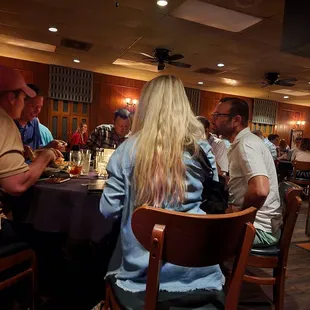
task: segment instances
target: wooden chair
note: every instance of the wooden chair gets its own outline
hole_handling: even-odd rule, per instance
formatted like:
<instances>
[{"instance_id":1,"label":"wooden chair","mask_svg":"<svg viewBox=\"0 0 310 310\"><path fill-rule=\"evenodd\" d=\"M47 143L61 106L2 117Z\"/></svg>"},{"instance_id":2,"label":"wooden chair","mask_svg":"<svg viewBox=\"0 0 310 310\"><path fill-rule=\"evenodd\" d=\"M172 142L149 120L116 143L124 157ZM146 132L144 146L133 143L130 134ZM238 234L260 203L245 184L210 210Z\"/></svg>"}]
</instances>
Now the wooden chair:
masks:
<instances>
[{"instance_id":1,"label":"wooden chair","mask_svg":"<svg viewBox=\"0 0 310 310\"><path fill-rule=\"evenodd\" d=\"M27 244L22 242L15 242L5 245L1 245L0 250L0 291L10 287L27 277L31 277L32 303L32 310L36 310L36 295L37 291L36 282L36 256L33 250L31 250Z\"/></svg>"},{"instance_id":2,"label":"wooden chair","mask_svg":"<svg viewBox=\"0 0 310 310\"><path fill-rule=\"evenodd\" d=\"M297 171L310 171L310 162L306 162L294 161L292 162L293 168L293 177L292 177L288 179L289 181L294 183L303 187L305 186L307 190L306 195L307 193L308 199L308 209L306 222L306 226L305 230L307 235L310 235L310 230L308 230L310 213L310 179L308 179L300 178L296 177L297 173Z\"/></svg>"},{"instance_id":3,"label":"wooden chair","mask_svg":"<svg viewBox=\"0 0 310 310\"><path fill-rule=\"evenodd\" d=\"M310 171L310 162L292 161L293 169L293 176L289 178L289 181L299 185L308 186L310 186L310 179L299 178L296 176L298 171Z\"/></svg>"},{"instance_id":4,"label":"wooden chair","mask_svg":"<svg viewBox=\"0 0 310 310\"><path fill-rule=\"evenodd\" d=\"M244 276L244 281L261 285L273 285L273 299L275 306L275 310L283 310L284 298L284 289L288 255L291 240L298 215L302 202L299 196L302 194L302 188L290 182L282 182L279 187L280 197L284 199L283 222L282 232L278 247L274 246L262 248L252 248L247 264L249 266L260 268L273 268L273 276L267 277L259 277L246 274Z\"/></svg>"},{"instance_id":5,"label":"wooden chair","mask_svg":"<svg viewBox=\"0 0 310 310\"><path fill-rule=\"evenodd\" d=\"M140 293L135 294L120 289L109 276L107 280L105 309L145 309L149 310L162 309L168 309L173 306L185 307L183 303L185 299L186 308L197 307L207 304L205 296L209 294L215 294L214 291L199 290L200 295L194 296L195 292L177 293L186 297L180 304L180 295L176 302L175 293L159 292L159 277L162 261L181 266L192 267L198 267L209 266L221 263L231 257L236 257L228 292L226 299L225 306L221 303L221 309L237 310L240 289L244 273L246 261L254 239L255 231L253 224L257 209L251 208L237 213L218 215L193 215L186 213L170 211L151 207L141 207L134 211L132 219L132 227L134 234L139 241L150 253L146 290L140 298L142 301L140 307L130 306L129 299ZM169 301L173 299L171 304L163 306L159 300L164 294ZM121 297L119 290L128 294Z\"/></svg>"}]
</instances>

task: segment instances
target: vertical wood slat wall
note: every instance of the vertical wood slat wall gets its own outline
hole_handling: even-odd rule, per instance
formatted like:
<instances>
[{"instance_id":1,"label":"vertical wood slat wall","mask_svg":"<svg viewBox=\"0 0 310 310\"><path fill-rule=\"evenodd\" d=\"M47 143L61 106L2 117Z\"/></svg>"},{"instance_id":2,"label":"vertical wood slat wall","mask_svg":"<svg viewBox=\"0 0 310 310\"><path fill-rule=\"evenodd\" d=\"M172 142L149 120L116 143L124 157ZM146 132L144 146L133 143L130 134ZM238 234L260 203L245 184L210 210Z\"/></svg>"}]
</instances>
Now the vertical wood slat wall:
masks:
<instances>
[{"instance_id":1,"label":"vertical wood slat wall","mask_svg":"<svg viewBox=\"0 0 310 310\"><path fill-rule=\"evenodd\" d=\"M89 125L89 104L85 103L81 103L64 101L60 100L50 99L48 103L49 109L48 116L49 114L48 122L48 126L52 133L54 139L60 139L65 141L70 142L71 138L73 134L76 130L79 124L82 122Z\"/></svg>"}]
</instances>

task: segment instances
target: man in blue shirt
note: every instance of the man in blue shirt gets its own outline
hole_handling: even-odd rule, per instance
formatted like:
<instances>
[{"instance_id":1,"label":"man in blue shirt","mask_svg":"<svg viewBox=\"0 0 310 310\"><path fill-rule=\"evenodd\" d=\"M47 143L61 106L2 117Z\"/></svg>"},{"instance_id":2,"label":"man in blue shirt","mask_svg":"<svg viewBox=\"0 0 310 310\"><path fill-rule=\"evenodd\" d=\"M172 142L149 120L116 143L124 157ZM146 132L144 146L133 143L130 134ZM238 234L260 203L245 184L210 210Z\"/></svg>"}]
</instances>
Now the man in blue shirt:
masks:
<instances>
[{"instance_id":1,"label":"man in blue shirt","mask_svg":"<svg viewBox=\"0 0 310 310\"><path fill-rule=\"evenodd\" d=\"M21 134L21 137L24 145L30 147L35 150L41 147L52 148L57 149L61 151L65 151L66 142L55 140L50 141L48 144L43 143L40 128L40 124L38 118L37 118L42 109L44 100L41 92L39 88L35 85L31 84L27 84L28 88L29 87L37 93L37 96L33 98L27 98L25 101L25 105L21 116L19 120L14 120Z\"/></svg>"}]
</instances>

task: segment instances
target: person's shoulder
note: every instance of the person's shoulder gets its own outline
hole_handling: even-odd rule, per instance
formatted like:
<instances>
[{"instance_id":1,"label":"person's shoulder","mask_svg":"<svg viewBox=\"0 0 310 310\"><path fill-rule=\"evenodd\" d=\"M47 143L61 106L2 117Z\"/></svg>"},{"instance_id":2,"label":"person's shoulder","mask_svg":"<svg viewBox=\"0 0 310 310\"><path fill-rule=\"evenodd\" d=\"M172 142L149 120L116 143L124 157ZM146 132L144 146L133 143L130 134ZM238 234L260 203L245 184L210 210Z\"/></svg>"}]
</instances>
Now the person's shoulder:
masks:
<instances>
[{"instance_id":1,"label":"person's shoulder","mask_svg":"<svg viewBox=\"0 0 310 310\"><path fill-rule=\"evenodd\" d=\"M16 123L14 121L4 110L0 108L0 125L2 129L4 129L8 127L9 128L13 126L14 127L16 127Z\"/></svg>"},{"instance_id":2,"label":"person's shoulder","mask_svg":"<svg viewBox=\"0 0 310 310\"><path fill-rule=\"evenodd\" d=\"M255 135L251 133L249 133L243 137L241 145L245 148L249 147L250 148L254 148L258 150L259 149L264 149L266 146L265 142L262 139Z\"/></svg>"},{"instance_id":3,"label":"person's shoulder","mask_svg":"<svg viewBox=\"0 0 310 310\"><path fill-rule=\"evenodd\" d=\"M207 153L211 151L211 147L208 141L206 140L198 140L197 142L199 146L203 149L205 153Z\"/></svg>"},{"instance_id":4,"label":"person's shoulder","mask_svg":"<svg viewBox=\"0 0 310 310\"><path fill-rule=\"evenodd\" d=\"M219 147L225 147L226 149L226 144L225 143L222 139L215 137L214 140L215 144Z\"/></svg>"},{"instance_id":5,"label":"person's shoulder","mask_svg":"<svg viewBox=\"0 0 310 310\"><path fill-rule=\"evenodd\" d=\"M98 125L96 128L96 130L108 131L112 131L114 129L114 125L112 124L100 124L102 125Z\"/></svg>"}]
</instances>

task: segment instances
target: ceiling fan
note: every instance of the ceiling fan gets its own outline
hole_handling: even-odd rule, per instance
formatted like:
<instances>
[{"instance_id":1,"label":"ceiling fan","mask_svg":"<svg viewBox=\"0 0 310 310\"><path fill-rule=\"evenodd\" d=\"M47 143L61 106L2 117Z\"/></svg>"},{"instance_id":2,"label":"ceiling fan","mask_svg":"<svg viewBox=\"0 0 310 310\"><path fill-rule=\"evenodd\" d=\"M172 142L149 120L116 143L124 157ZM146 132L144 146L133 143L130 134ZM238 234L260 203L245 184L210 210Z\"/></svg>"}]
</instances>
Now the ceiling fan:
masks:
<instances>
[{"instance_id":1,"label":"ceiling fan","mask_svg":"<svg viewBox=\"0 0 310 310\"><path fill-rule=\"evenodd\" d=\"M170 50L163 48L156 48L154 51L154 55L152 56L145 53L139 53L144 56L146 57L142 59L153 63L158 63L158 71L161 71L167 68L167 64L179 67L186 68L190 68L191 66L192 65L176 61L184 58L184 56L180 54L173 54L172 56Z\"/></svg>"},{"instance_id":2,"label":"ceiling fan","mask_svg":"<svg viewBox=\"0 0 310 310\"><path fill-rule=\"evenodd\" d=\"M266 81L262 82L262 87L265 87L273 85L278 85L282 86L291 87L295 85L293 82L299 81L296 78L280 79L279 80L280 74L276 72L268 72L264 74L265 80Z\"/></svg>"}]
</instances>

